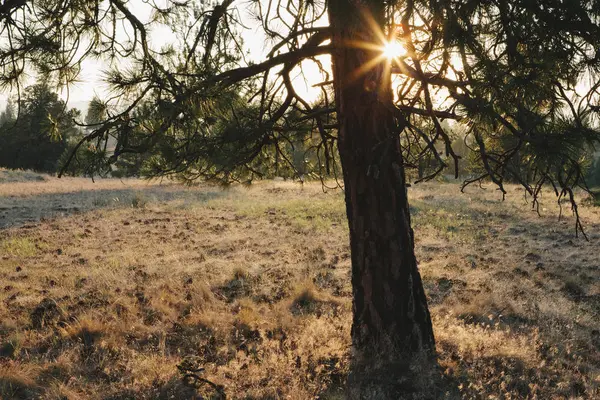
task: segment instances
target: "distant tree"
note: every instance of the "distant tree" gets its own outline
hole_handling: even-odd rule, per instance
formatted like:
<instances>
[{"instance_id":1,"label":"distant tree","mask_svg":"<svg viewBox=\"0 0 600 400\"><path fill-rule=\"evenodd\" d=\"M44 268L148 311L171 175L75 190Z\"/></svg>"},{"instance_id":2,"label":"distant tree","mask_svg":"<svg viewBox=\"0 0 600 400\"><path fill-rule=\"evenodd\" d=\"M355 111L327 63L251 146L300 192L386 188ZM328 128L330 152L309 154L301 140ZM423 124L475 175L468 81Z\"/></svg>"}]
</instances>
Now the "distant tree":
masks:
<instances>
[{"instance_id":1,"label":"distant tree","mask_svg":"<svg viewBox=\"0 0 600 400\"><path fill-rule=\"evenodd\" d=\"M416 165L408 160L409 148L421 147L420 156L430 153L437 166L425 179L431 179L448 166L457 172L460 159L442 122L447 119L460 119L469 128L465 134L480 157L481 173L464 184L490 179L503 194L506 179L520 182L535 204L544 184L552 184L559 197L568 196L578 216L573 189L585 186L580 150L599 141L597 122L600 81L596 78L600 68L600 2L584 0L359 0L239 2L227 0L209 6L206 2L165 0L162 5L145 2L153 11L151 20L144 20L133 2L122 0L95 1L6 1L0 8L3 30L19 40L5 41L0 56L0 83L15 83L24 73L21 65L28 64L66 84L76 79L81 60L86 57L128 58L131 68L116 68L106 77L116 96L126 103L84 138L98 144L116 136L114 159L131 152L153 152L154 158L149 174L228 180L263 174L255 167L272 161L268 149L292 142L285 118L292 108L311 121L320 141L317 154L334 168L338 159L342 167L352 260L353 310L352 337L355 367L364 372L351 375L359 381L374 378L372 384L351 383L353 397L400 398L409 360L434 353L434 336L426 298L415 258L405 169ZM312 63L322 70L323 80L318 86L333 86L334 98L315 108L296 91L293 75L303 61ZM242 41L243 13L249 9L268 40L263 61L246 63ZM173 30L180 42L159 50L151 48L151 27L162 24ZM146 120L133 117L137 105L147 102L154 118ZM510 166L517 154L529 155L526 170ZM120 41L113 27L125 25L131 40ZM583 94L573 88L584 78L591 82ZM493 144L507 134L513 138L505 148ZM323 55L331 56L331 70L323 65ZM389 48L401 49L386 57Z\"/></svg>"},{"instance_id":2,"label":"distant tree","mask_svg":"<svg viewBox=\"0 0 600 400\"><path fill-rule=\"evenodd\" d=\"M16 112L15 107L13 101L9 99L6 106L5 110L0 113L0 129L7 129L9 124L15 123L14 122L16 118Z\"/></svg>"},{"instance_id":3,"label":"distant tree","mask_svg":"<svg viewBox=\"0 0 600 400\"><path fill-rule=\"evenodd\" d=\"M68 138L77 134L78 130L74 122L80 116L80 112L75 109L67 110L64 101L59 99L57 93L53 92L46 83L33 85L25 89L22 96L18 101L19 114L17 119L14 104L10 102L0 119L5 121L0 129L0 165L9 168L31 169L44 172L56 172L57 164L59 158L66 148Z\"/></svg>"},{"instance_id":4,"label":"distant tree","mask_svg":"<svg viewBox=\"0 0 600 400\"><path fill-rule=\"evenodd\" d=\"M107 158L113 148L108 148L115 144L108 139L102 144L87 143L82 146L81 142L84 137L108 117L108 110L106 104L102 102L99 98L95 97L89 102L85 118L85 123L76 134L70 135L67 139L67 146L61 155L58 161L58 167L63 174L74 176L84 176L93 177L94 175L107 176L111 169L107 162Z\"/></svg>"},{"instance_id":5,"label":"distant tree","mask_svg":"<svg viewBox=\"0 0 600 400\"><path fill-rule=\"evenodd\" d=\"M600 187L600 158L596 157L592 157L590 161L590 166L588 170L587 177L586 177L589 187L594 187L596 192L595 196L598 197L598 187Z\"/></svg>"}]
</instances>

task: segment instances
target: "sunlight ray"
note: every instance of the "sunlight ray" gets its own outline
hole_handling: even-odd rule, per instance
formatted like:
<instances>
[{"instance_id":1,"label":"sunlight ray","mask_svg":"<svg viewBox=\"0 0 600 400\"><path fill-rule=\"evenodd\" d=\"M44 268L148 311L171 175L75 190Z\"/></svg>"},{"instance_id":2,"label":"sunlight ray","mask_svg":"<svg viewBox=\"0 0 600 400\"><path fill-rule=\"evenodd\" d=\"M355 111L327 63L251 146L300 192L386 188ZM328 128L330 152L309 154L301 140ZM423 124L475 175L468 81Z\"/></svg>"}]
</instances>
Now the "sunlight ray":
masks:
<instances>
[{"instance_id":1,"label":"sunlight ray","mask_svg":"<svg viewBox=\"0 0 600 400\"><path fill-rule=\"evenodd\" d=\"M381 44L383 44L387 42L387 37L386 39L385 35L380 26L374 18L371 13L367 12L365 12L362 14L367 23L372 29L373 33L377 36L377 38Z\"/></svg>"},{"instance_id":2,"label":"sunlight ray","mask_svg":"<svg viewBox=\"0 0 600 400\"><path fill-rule=\"evenodd\" d=\"M353 40L355 41L348 41L346 42L347 46L354 48L370 50L374 51L381 52L383 48L383 44L378 44L371 42Z\"/></svg>"},{"instance_id":3,"label":"sunlight ray","mask_svg":"<svg viewBox=\"0 0 600 400\"><path fill-rule=\"evenodd\" d=\"M377 66L377 64L378 64L383 61L384 57L385 56L381 55L379 56L374 58L365 63L352 74L351 79L353 81L359 78L367 73Z\"/></svg>"}]
</instances>

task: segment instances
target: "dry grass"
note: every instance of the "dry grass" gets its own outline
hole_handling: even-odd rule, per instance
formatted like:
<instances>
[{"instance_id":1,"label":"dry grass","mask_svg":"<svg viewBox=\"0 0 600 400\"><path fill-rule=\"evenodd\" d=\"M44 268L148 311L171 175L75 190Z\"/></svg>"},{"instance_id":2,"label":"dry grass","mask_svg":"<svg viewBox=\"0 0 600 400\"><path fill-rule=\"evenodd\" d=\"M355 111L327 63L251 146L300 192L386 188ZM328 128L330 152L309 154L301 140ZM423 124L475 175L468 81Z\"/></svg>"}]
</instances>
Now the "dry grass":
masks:
<instances>
[{"instance_id":1,"label":"dry grass","mask_svg":"<svg viewBox=\"0 0 600 400\"><path fill-rule=\"evenodd\" d=\"M0 290L0 399L184 399L199 395L218 397L208 384L194 389L183 384L177 365L192 359L204 368L202 376L222 386L228 397L243 399L339 399L349 366L350 264L342 194L338 192L323 193L320 185L264 182L247 189L187 188L134 181L66 179L44 177L44 181L0 184ZM591 399L600 397L600 288L599 279L600 212L583 206L582 212L591 242L574 238L572 218L558 222L554 198L544 198L542 218L531 212L515 189L504 203L496 191L471 189L463 196L454 184L431 183L410 188L419 259L435 325L440 363L448 384L464 399Z\"/></svg>"},{"instance_id":2,"label":"dry grass","mask_svg":"<svg viewBox=\"0 0 600 400\"><path fill-rule=\"evenodd\" d=\"M0 184L7 183L35 182L41 182L45 181L49 178L47 175L38 173L32 171L24 170L15 170L0 168Z\"/></svg>"}]
</instances>

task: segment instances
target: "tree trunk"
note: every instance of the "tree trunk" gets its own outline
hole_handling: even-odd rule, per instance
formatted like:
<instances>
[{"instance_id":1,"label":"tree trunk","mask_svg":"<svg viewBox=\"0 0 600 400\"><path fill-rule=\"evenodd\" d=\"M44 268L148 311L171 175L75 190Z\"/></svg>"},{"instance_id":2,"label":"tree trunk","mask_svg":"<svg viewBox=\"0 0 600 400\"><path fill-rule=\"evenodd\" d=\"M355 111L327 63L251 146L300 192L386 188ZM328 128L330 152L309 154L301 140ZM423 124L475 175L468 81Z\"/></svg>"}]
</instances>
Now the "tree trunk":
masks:
<instances>
[{"instance_id":1,"label":"tree trunk","mask_svg":"<svg viewBox=\"0 0 600 400\"><path fill-rule=\"evenodd\" d=\"M384 21L384 2L380 0L329 0L329 19L333 31L332 44L337 48L332 56L339 129L339 150L344 176L347 215L349 223L352 264L353 310L352 339L355 363L379 368L381 364L408 363L415 355L434 354L434 337L425 295L414 252L413 232L411 227L402 153L400 149L399 132L403 127L398 125L392 109L392 94L390 74L380 50L356 46L357 41L382 45L381 27ZM380 62L367 72L360 74L365 65L379 57Z\"/></svg>"}]
</instances>

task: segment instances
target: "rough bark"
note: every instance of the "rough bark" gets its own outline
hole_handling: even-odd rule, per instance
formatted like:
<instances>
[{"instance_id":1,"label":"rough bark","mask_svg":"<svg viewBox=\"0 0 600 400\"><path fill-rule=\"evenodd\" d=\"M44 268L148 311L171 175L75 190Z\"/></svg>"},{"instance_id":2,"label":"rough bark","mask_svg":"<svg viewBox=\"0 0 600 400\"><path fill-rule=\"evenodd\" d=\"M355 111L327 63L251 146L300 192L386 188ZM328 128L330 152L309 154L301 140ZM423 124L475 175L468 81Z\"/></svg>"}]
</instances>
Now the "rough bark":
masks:
<instances>
[{"instance_id":1,"label":"rough bark","mask_svg":"<svg viewBox=\"0 0 600 400\"><path fill-rule=\"evenodd\" d=\"M332 42L335 49L332 57L339 126L339 149L344 175L347 215L349 223L352 263L353 311L352 339L356 363L378 368L382 363L404 363L416 355L433 354L434 337L425 295L416 261L399 134L401 129L390 107L392 98L390 78L383 59L369 71L357 77L357 72L367 63L381 55L380 51L361 48L354 45L357 41L381 43L380 37L375 33L377 28L368 22L367 13L382 27L385 3L381 0L329 0L329 17L333 33Z\"/></svg>"}]
</instances>

